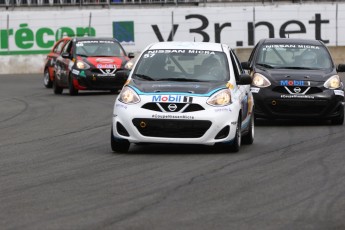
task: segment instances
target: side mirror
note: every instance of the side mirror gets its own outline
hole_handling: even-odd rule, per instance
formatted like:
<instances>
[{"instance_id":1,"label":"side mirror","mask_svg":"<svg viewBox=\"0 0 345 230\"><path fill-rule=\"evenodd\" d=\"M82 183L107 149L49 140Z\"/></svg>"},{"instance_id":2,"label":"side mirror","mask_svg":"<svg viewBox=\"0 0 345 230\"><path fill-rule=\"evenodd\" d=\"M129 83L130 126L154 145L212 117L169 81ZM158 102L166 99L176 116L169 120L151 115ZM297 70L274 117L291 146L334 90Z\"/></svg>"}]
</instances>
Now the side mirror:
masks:
<instances>
[{"instance_id":1,"label":"side mirror","mask_svg":"<svg viewBox=\"0 0 345 230\"><path fill-rule=\"evenodd\" d=\"M337 72L345 72L345 64L339 64L337 68Z\"/></svg>"},{"instance_id":2,"label":"side mirror","mask_svg":"<svg viewBox=\"0 0 345 230\"><path fill-rule=\"evenodd\" d=\"M70 54L67 52L65 52L60 55L64 58L70 58Z\"/></svg>"},{"instance_id":3,"label":"side mirror","mask_svg":"<svg viewBox=\"0 0 345 230\"><path fill-rule=\"evenodd\" d=\"M242 68L248 70L250 69L250 65L249 62L241 62Z\"/></svg>"},{"instance_id":4,"label":"side mirror","mask_svg":"<svg viewBox=\"0 0 345 230\"><path fill-rule=\"evenodd\" d=\"M250 75L246 74L241 74L240 77L239 81L236 83L239 85L247 85L252 83L252 79Z\"/></svg>"},{"instance_id":5,"label":"side mirror","mask_svg":"<svg viewBox=\"0 0 345 230\"><path fill-rule=\"evenodd\" d=\"M129 59L130 58L134 58L135 56L135 54L131 52L129 53L128 54Z\"/></svg>"}]
</instances>

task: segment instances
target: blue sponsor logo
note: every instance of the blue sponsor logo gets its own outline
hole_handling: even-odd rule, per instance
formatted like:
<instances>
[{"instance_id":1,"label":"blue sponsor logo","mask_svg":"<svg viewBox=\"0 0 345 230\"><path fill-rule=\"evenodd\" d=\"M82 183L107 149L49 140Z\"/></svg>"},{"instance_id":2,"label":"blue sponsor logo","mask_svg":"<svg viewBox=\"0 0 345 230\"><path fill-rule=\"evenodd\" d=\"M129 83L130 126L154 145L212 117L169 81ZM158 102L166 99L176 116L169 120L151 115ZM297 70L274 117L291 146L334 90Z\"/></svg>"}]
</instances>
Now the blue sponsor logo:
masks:
<instances>
[{"instance_id":1,"label":"blue sponsor logo","mask_svg":"<svg viewBox=\"0 0 345 230\"><path fill-rule=\"evenodd\" d=\"M306 82L302 80L281 80L280 83L281 86L305 86L306 84Z\"/></svg>"},{"instance_id":2,"label":"blue sponsor logo","mask_svg":"<svg viewBox=\"0 0 345 230\"><path fill-rule=\"evenodd\" d=\"M170 102L168 103L174 102L179 103L177 102L186 103L192 103L193 101L193 97L188 96L176 95L154 95L152 98L152 102Z\"/></svg>"}]
</instances>

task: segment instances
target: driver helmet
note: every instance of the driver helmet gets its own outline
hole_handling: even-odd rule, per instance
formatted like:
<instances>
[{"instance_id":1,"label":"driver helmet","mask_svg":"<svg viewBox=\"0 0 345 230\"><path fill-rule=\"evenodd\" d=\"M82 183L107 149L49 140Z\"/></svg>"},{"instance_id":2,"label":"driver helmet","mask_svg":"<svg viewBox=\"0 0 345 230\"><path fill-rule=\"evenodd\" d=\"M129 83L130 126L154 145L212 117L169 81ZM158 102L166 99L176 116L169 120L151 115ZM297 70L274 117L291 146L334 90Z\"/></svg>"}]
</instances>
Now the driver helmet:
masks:
<instances>
[{"instance_id":1,"label":"driver helmet","mask_svg":"<svg viewBox=\"0 0 345 230\"><path fill-rule=\"evenodd\" d=\"M302 60L303 64L307 65L311 65L316 64L317 56L314 52L310 51L308 51L303 55Z\"/></svg>"}]
</instances>

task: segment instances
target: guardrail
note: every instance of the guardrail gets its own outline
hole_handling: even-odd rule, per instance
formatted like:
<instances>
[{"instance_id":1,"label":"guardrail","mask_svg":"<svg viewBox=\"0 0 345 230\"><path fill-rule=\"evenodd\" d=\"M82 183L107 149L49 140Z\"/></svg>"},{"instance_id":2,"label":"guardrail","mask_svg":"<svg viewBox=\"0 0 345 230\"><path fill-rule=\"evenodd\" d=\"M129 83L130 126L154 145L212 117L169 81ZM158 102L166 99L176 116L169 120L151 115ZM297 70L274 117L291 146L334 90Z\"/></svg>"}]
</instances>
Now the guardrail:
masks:
<instances>
[{"instance_id":1,"label":"guardrail","mask_svg":"<svg viewBox=\"0 0 345 230\"><path fill-rule=\"evenodd\" d=\"M0 0L0 7L29 7L52 6L81 6L104 5L112 5L121 4L126 5L149 4L188 4L211 3L277 3L281 2L294 3L321 2L339 2L343 0Z\"/></svg>"}]
</instances>

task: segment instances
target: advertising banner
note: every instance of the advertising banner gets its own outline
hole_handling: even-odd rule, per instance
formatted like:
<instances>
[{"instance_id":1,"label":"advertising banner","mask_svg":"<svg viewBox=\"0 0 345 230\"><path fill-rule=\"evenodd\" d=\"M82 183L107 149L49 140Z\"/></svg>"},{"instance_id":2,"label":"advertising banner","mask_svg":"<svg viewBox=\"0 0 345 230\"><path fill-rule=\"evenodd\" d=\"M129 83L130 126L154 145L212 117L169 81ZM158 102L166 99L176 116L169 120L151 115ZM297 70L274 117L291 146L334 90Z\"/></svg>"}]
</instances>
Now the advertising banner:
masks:
<instances>
[{"instance_id":1,"label":"advertising banner","mask_svg":"<svg viewBox=\"0 0 345 230\"><path fill-rule=\"evenodd\" d=\"M152 42L179 40L228 43L232 48L245 47L253 47L259 39L270 37L291 37L319 39L328 45L337 46L345 45L345 16L339 13L345 11L345 4L333 4L294 4L248 6L240 6L204 7L200 6L190 7L167 7L151 8L147 7L134 9L130 8L116 8L91 10L87 9L72 10L67 8L56 10L42 11L3 11L0 15L0 55L11 55L44 54L49 52L55 41L64 36L87 36L114 37L118 39L129 52L139 52Z\"/></svg>"}]
</instances>

